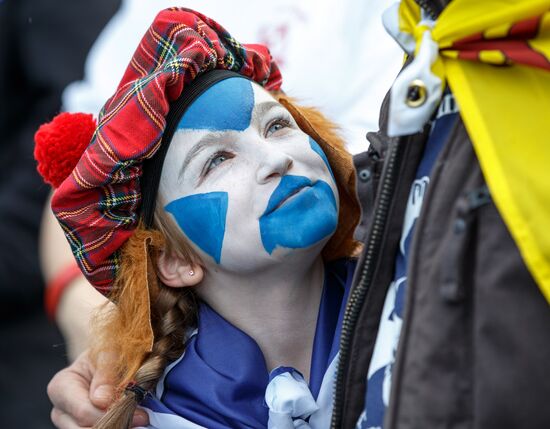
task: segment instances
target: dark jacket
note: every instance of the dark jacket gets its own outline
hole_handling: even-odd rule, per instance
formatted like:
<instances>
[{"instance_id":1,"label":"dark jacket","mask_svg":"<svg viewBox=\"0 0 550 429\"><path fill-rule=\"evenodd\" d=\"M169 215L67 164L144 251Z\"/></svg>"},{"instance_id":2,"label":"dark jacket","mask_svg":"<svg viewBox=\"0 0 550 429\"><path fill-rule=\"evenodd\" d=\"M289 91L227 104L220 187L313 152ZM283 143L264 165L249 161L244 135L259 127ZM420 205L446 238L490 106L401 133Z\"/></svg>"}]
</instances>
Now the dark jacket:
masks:
<instances>
[{"instance_id":1,"label":"dark jacket","mask_svg":"<svg viewBox=\"0 0 550 429\"><path fill-rule=\"evenodd\" d=\"M51 406L46 396L46 385L56 371L67 365L62 339L54 324L47 320L43 308L44 285L40 271L38 253L38 237L41 218L49 190L38 175L33 155L33 135L39 125L52 119L61 109L61 94L67 84L82 77L86 54L102 28L119 6L119 0L102 0L95 2L68 0L43 1L35 0L0 0L0 352L0 426L7 428L22 428L37 429L53 427L49 418Z\"/></svg>"},{"instance_id":2,"label":"dark jacket","mask_svg":"<svg viewBox=\"0 0 550 429\"><path fill-rule=\"evenodd\" d=\"M414 233L407 275L408 286L404 319L392 379L390 402L385 419L384 429L491 428L550 428L550 308L525 266L520 254L492 200L468 135L462 121L458 121L436 162ZM388 105L384 103L381 115L381 132L368 136L371 144L369 151L356 157L359 196L364 212L359 232L366 245L360 259L344 320L333 422L333 428L353 428L364 407L367 372L372 355L386 293L392 279L408 195L427 138L428 132L391 140L385 134Z\"/></svg>"}]
</instances>

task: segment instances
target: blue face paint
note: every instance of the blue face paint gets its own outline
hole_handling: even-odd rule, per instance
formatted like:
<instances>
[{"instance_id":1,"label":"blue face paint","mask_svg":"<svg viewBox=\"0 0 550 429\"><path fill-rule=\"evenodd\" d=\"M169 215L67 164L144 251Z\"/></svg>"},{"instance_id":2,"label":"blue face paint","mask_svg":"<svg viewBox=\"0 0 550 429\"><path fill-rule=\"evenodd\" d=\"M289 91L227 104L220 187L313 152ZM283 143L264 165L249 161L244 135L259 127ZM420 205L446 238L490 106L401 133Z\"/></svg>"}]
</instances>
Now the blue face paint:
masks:
<instances>
[{"instance_id":1,"label":"blue face paint","mask_svg":"<svg viewBox=\"0 0 550 429\"><path fill-rule=\"evenodd\" d=\"M267 208L262 216L267 216L276 209L276 207L282 203L290 196L296 193L306 187L311 187L312 181L306 177L287 175L288 176L283 176L279 184L271 196L268 202Z\"/></svg>"},{"instance_id":2,"label":"blue face paint","mask_svg":"<svg viewBox=\"0 0 550 429\"><path fill-rule=\"evenodd\" d=\"M334 194L330 186L325 181L318 181L314 184L307 178L300 176L283 176L279 185L275 190L269 200L266 210L260 219L260 232L263 246L270 255L277 246L289 248L306 248L316 243L334 232L338 221L338 210ZM285 202L285 200L296 193L298 193L291 201Z\"/></svg>"},{"instance_id":3,"label":"blue face paint","mask_svg":"<svg viewBox=\"0 0 550 429\"><path fill-rule=\"evenodd\" d=\"M310 137L309 138L310 146L312 150L318 154L322 159L327 167L334 181L335 180L336 181L330 165L325 153L324 152L317 142Z\"/></svg>"},{"instance_id":4,"label":"blue face paint","mask_svg":"<svg viewBox=\"0 0 550 429\"><path fill-rule=\"evenodd\" d=\"M181 198L172 202L165 206L165 210L173 215L177 223L188 238L207 254L213 257L216 262L220 264L222 246L225 233L226 220L228 203L228 196L227 192L212 192L210 193L193 195Z\"/></svg>"},{"instance_id":5,"label":"blue face paint","mask_svg":"<svg viewBox=\"0 0 550 429\"><path fill-rule=\"evenodd\" d=\"M237 77L227 79L217 83L211 87L198 97L189 107L178 125L178 129L189 129L218 131L231 130L242 131L246 129L250 124L252 113L254 106L254 95L252 85L250 81L246 79Z\"/></svg>"}]
</instances>

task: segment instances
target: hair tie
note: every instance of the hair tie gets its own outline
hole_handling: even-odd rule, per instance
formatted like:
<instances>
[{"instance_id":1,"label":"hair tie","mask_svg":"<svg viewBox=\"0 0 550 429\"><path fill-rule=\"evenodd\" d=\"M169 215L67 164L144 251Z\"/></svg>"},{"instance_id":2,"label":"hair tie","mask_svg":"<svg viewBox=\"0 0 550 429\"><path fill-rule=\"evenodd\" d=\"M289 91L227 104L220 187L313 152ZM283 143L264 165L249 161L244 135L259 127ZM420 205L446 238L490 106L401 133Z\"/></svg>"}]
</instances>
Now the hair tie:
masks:
<instances>
[{"instance_id":1,"label":"hair tie","mask_svg":"<svg viewBox=\"0 0 550 429\"><path fill-rule=\"evenodd\" d=\"M126 386L125 391L132 392L134 393L136 401L140 403L144 400L145 396L149 393L143 387L139 386L136 382L132 381Z\"/></svg>"}]
</instances>

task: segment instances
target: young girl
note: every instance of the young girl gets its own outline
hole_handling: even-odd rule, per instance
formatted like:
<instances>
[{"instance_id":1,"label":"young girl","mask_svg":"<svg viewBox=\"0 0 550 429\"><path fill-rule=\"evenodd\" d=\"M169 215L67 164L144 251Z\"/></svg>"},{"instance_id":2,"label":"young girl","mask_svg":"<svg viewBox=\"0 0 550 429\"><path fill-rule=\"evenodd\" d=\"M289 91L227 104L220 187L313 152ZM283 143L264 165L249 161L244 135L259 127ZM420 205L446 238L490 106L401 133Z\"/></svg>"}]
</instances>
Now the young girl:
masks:
<instances>
[{"instance_id":1,"label":"young girl","mask_svg":"<svg viewBox=\"0 0 550 429\"><path fill-rule=\"evenodd\" d=\"M115 94L104 107L90 145L83 116L58 118L37 133L39 168L51 183L61 182L51 203L84 273L99 290L110 295L117 308L100 322L93 349L116 354L118 363L111 369L119 382L120 398L96 428L126 428L138 402L149 414L151 428L260 428L327 427L330 421L332 384L337 359L341 313L355 264L349 258L357 248L351 236L358 219L351 160L329 124L315 110L299 108L278 91L281 76L264 46L239 44L215 22L195 12L176 8L160 12L139 46ZM66 162L67 146L73 147L78 132L69 132L69 127L83 133L83 149L75 151L80 159L68 177L55 166Z\"/></svg>"}]
</instances>

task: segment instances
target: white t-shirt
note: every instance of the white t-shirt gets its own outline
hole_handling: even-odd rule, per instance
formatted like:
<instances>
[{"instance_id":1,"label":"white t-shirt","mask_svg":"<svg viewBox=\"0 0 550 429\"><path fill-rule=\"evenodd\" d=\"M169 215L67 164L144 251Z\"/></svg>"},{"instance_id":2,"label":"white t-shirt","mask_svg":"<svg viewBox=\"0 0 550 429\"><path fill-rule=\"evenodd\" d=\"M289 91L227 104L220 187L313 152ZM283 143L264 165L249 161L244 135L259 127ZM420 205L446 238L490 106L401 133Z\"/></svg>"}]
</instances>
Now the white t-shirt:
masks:
<instances>
[{"instance_id":1,"label":"white t-shirt","mask_svg":"<svg viewBox=\"0 0 550 429\"><path fill-rule=\"evenodd\" d=\"M105 102L114 92L141 38L157 13L165 7L184 6L201 12L217 21L242 43L264 43L268 45L283 73L283 88L288 95L295 97L304 104L317 107L339 126L350 151L356 153L367 150L366 131L377 130L378 116L381 103L402 64L402 51L381 26L381 12L395 0L366 1L362 0L343 0L337 3L326 0L279 0L268 2L248 0L233 0L229 2L218 0L154 0L123 0L121 8L108 24L95 43L87 59L84 80L73 83L66 88L63 98L64 110L87 112L97 114Z\"/></svg>"}]
</instances>

